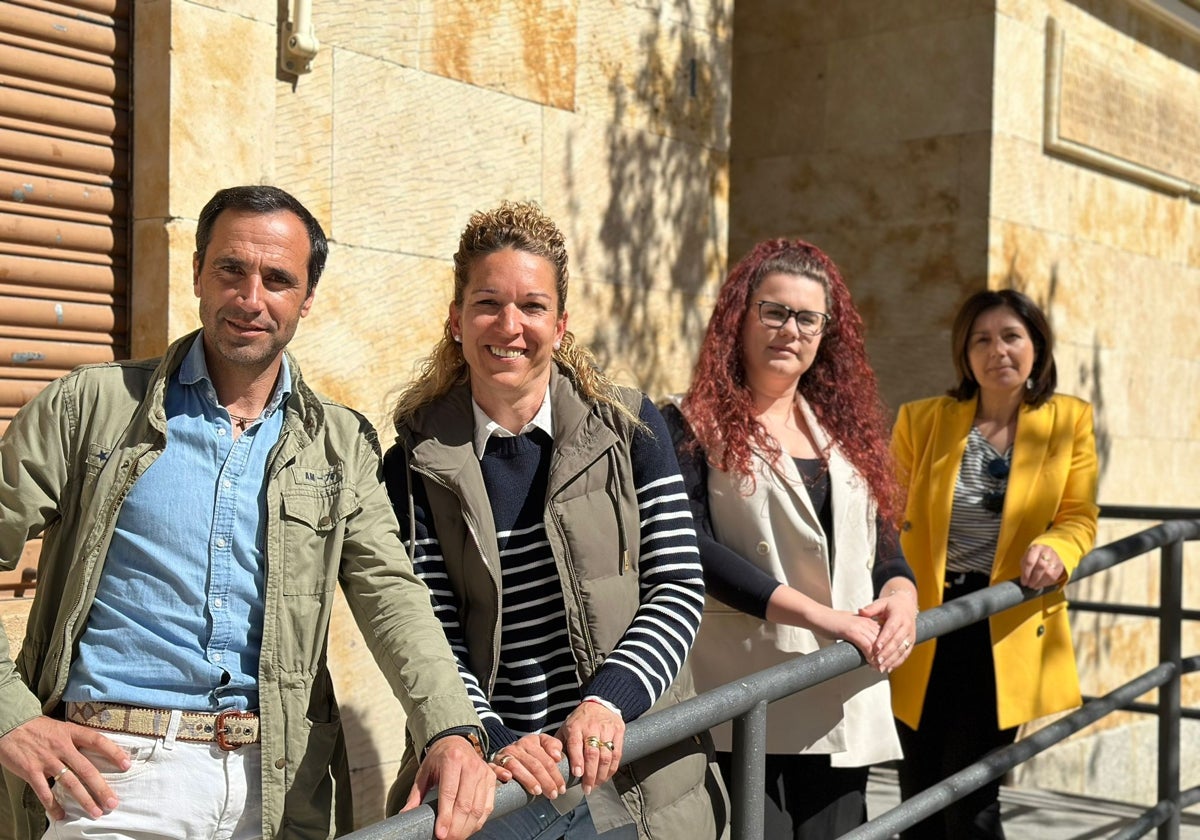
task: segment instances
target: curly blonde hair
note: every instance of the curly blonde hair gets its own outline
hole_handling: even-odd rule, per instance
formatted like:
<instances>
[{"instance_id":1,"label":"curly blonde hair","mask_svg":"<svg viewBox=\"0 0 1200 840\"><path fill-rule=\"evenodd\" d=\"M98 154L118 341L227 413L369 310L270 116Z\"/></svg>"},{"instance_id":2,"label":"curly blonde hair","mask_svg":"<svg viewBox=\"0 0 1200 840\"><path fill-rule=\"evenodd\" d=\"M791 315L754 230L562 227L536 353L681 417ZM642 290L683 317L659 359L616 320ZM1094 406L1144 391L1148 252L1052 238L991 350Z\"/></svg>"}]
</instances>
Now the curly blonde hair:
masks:
<instances>
[{"instance_id":1,"label":"curly blonde hair","mask_svg":"<svg viewBox=\"0 0 1200 840\"><path fill-rule=\"evenodd\" d=\"M565 313L568 287L568 260L564 235L536 203L504 201L494 209L473 213L460 237L459 246L453 258L454 266L453 305L461 308L469 278L469 269L477 260L505 249L519 250L545 259L553 266L556 279L557 317ZM402 391L393 412L393 423L398 428L407 424L418 410L441 398L454 387L469 381L470 372L460 345L454 340L448 316L441 339L430 354L421 361L417 378ZM643 425L620 397L617 386L600 370L592 353L577 342L573 333L566 331L552 358L586 400L607 405L639 427Z\"/></svg>"}]
</instances>

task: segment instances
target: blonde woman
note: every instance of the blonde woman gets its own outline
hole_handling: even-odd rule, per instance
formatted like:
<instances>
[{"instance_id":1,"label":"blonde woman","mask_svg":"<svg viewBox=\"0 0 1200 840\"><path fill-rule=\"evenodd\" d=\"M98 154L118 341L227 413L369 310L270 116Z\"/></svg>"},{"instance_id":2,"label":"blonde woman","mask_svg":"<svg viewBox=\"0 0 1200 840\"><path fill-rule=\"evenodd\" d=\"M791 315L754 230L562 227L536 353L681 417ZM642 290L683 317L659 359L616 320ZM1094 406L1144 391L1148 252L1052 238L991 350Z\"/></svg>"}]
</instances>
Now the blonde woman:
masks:
<instances>
[{"instance_id":1,"label":"blonde woman","mask_svg":"<svg viewBox=\"0 0 1200 840\"><path fill-rule=\"evenodd\" d=\"M498 778L514 778L538 798L525 808L487 824L481 836L489 838L632 837L702 840L719 836L726 822L719 784L709 764L710 739L690 738L641 764L623 764L625 724L654 708L669 706L694 694L686 660L700 620L704 590L691 518L668 434L654 406L639 392L610 384L567 330L567 254L562 233L535 205L506 203L470 218L455 256L454 292L443 338L395 409L397 442L384 460L388 487L419 575L425 580L487 734ZM569 791L556 765L564 754L582 785ZM411 754L402 777L416 764Z\"/></svg>"}]
</instances>

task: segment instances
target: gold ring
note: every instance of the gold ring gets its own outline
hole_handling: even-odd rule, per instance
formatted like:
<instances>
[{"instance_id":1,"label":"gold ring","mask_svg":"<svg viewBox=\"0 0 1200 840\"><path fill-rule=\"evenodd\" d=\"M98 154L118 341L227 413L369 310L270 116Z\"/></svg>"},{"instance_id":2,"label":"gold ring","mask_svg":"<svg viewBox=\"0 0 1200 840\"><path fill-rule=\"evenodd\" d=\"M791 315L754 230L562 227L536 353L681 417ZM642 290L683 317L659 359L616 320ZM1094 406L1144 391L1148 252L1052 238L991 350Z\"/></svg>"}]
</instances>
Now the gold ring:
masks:
<instances>
[{"instance_id":1,"label":"gold ring","mask_svg":"<svg viewBox=\"0 0 1200 840\"><path fill-rule=\"evenodd\" d=\"M611 752L615 749L615 743L611 740L603 741L600 745L607 749Z\"/></svg>"},{"instance_id":2,"label":"gold ring","mask_svg":"<svg viewBox=\"0 0 1200 840\"><path fill-rule=\"evenodd\" d=\"M598 749L605 743L597 736L593 735L585 738L584 742L586 746Z\"/></svg>"},{"instance_id":3,"label":"gold ring","mask_svg":"<svg viewBox=\"0 0 1200 840\"><path fill-rule=\"evenodd\" d=\"M902 641L902 648L906 650L910 647L910 642L907 638Z\"/></svg>"},{"instance_id":4,"label":"gold ring","mask_svg":"<svg viewBox=\"0 0 1200 840\"><path fill-rule=\"evenodd\" d=\"M499 753L493 759L494 763L503 768L515 757L510 754Z\"/></svg>"},{"instance_id":5,"label":"gold ring","mask_svg":"<svg viewBox=\"0 0 1200 840\"><path fill-rule=\"evenodd\" d=\"M70 772L70 768L64 765L61 770L56 773L53 778L54 781L59 781L66 773Z\"/></svg>"}]
</instances>

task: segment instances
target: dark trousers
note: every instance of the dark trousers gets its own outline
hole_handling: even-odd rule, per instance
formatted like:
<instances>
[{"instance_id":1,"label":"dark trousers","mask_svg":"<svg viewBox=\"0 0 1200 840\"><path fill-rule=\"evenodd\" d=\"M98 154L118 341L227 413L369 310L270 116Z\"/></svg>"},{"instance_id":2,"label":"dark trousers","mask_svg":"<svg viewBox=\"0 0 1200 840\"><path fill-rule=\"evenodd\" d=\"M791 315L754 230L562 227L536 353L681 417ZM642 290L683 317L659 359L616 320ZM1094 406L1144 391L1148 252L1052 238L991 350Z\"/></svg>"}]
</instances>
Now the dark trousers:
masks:
<instances>
[{"instance_id":1,"label":"dark trousers","mask_svg":"<svg viewBox=\"0 0 1200 840\"><path fill-rule=\"evenodd\" d=\"M833 768L827 755L799 755L767 754L765 762L765 807L764 840L829 840L850 831L866 821L866 791L868 776L868 767ZM723 776L729 784L733 778L731 752L717 752L716 757Z\"/></svg>"},{"instance_id":2,"label":"dark trousers","mask_svg":"<svg viewBox=\"0 0 1200 840\"><path fill-rule=\"evenodd\" d=\"M998 729L995 677L988 621L984 620L939 638L918 730L914 730L897 720L897 727L905 757L899 768L900 795L906 800L993 751L1014 742L1018 728ZM999 793L1000 781L991 782L902 833L902 840L1002 840L1005 836L1000 817ZM959 583L957 574L949 573L945 601L985 587L990 583L984 574L969 574Z\"/></svg>"}]
</instances>

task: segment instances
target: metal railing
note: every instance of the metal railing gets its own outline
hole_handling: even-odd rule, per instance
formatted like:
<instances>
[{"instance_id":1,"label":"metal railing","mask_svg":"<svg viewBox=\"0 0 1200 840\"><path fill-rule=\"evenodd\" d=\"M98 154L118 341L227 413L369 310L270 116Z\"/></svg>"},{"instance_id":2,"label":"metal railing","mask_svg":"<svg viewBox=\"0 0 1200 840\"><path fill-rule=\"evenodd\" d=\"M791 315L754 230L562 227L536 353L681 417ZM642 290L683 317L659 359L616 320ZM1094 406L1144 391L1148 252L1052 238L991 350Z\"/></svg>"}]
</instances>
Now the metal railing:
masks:
<instances>
[{"instance_id":1,"label":"metal railing","mask_svg":"<svg viewBox=\"0 0 1200 840\"><path fill-rule=\"evenodd\" d=\"M1084 557L1071 579L1073 583L1155 550L1162 550L1159 607L1071 602L1071 609L1159 618L1159 658L1157 666L1099 698L1088 698L1082 707L1012 745L996 751L846 835L843 840L883 840L933 814L1106 715L1121 709L1158 715L1158 802L1116 835L1122 838L1140 837L1157 827L1159 840L1179 840L1181 810L1200 802L1200 787L1180 790L1180 722L1183 717L1200 719L1200 710L1181 708L1181 675L1200 670L1200 656L1183 657L1181 646L1182 621L1200 621L1200 610L1183 609L1183 542L1200 539L1200 510L1105 506L1101 515L1107 518L1169 520L1096 549ZM762 840L763 830L767 704L865 665L865 660L855 646L844 642L757 673L628 724L623 754L625 763L645 757L725 721L733 720L733 774L729 781L732 807L731 840ZM961 597L917 616L917 643L941 636L1052 590L1027 590L1012 580ZM347 835L354 840L428 840L432 835L435 813L429 804ZM494 817L513 811L531 799L514 781L498 788ZM1157 705L1138 703L1137 698L1158 687ZM565 760L559 769L569 778Z\"/></svg>"}]
</instances>

